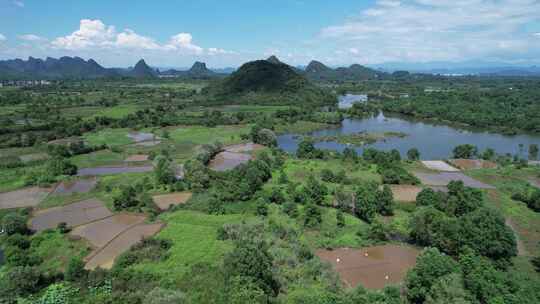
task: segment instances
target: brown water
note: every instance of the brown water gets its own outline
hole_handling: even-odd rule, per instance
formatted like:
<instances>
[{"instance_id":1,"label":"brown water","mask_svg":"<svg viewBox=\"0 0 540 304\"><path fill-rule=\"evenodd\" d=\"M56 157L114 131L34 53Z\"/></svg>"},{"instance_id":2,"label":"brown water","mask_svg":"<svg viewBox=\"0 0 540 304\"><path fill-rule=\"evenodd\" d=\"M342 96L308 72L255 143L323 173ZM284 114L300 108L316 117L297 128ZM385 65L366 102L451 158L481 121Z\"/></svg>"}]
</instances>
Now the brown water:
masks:
<instances>
[{"instance_id":1,"label":"brown water","mask_svg":"<svg viewBox=\"0 0 540 304\"><path fill-rule=\"evenodd\" d=\"M31 187L27 188L13 191L0 193L0 209L7 209L29 207L34 207L38 205L50 193L51 189L35 187Z\"/></svg>"},{"instance_id":2,"label":"brown water","mask_svg":"<svg viewBox=\"0 0 540 304\"><path fill-rule=\"evenodd\" d=\"M158 207L162 210L167 210L171 205L175 206L176 205L182 204L186 202L192 197L192 193L190 192L179 192L177 193L173 193L153 196L153 200Z\"/></svg>"},{"instance_id":3,"label":"brown water","mask_svg":"<svg viewBox=\"0 0 540 304\"><path fill-rule=\"evenodd\" d=\"M391 245L386 245L382 246L376 246L357 249L341 248L333 250L317 250L316 255L323 261L329 262L338 273L343 282L348 286L353 288L361 284L363 287L371 289L381 289L388 285L393 285L401 283L405 277L408 270L414 267L419 250L409 246Z\"/></svg>"}]
</instances>

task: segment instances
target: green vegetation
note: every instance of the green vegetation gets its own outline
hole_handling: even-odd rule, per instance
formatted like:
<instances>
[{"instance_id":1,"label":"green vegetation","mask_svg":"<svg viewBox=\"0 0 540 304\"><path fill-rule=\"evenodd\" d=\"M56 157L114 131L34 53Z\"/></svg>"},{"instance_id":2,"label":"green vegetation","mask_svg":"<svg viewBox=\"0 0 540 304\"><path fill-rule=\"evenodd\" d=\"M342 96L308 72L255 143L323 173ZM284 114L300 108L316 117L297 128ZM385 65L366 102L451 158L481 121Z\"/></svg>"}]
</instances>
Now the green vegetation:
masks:
<instances>
[{"instance_id":1,"label":"green vegetation","mask_svg":"<svg viewBox=\"0 0 540 304\"><path fill-rule=\"evenodd\" d=\"M344 134L333 136L321 136L313 138L316 141L332 141L344 144L357 146L361 146L370 144L374 143L378 141L384 141L388 139L396 137L398 138L402 138L407 136L407 134L399 132L367 133L369 132L357 132L359 133Z\"/></svg>"}]
</instances>

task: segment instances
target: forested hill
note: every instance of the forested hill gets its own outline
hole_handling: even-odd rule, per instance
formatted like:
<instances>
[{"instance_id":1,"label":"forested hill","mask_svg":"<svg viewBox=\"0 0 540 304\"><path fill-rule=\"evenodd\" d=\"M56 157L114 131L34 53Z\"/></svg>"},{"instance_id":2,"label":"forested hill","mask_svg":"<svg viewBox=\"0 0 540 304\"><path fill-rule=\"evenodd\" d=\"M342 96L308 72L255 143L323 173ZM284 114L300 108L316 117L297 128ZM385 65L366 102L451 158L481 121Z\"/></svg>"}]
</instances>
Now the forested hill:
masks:
<instances>
[{"instance_id":1,"label":"forested hill","mask_svg":"<svg viewBox=\"0 0 540 304\"><path fill-rule=\"evenodd\" d=\"M374 70L358 64L351 65L350 67L341 67L334 69L331 68L318 61L311 61L305 70L306 77L312 80L319 81L336 81L359 80L377 79L382 77L386 75L386 73Z\"/></svg>"},{"instance_id":2,"label":"forested hill","mask_svg":"<svg viewBox=\"0 0 540 304\"><path fill-rule=\"evenodd\" d=\"M77 57L62 57L58 59L48 57L45 60L29 57L27 61L19 59L0 61L0 79L49 79L72 78L91 78L119 76L114 70L105 68L92 59L87 60Z\"/></svg>"},{"instance_id":3,"label":"forested hill","mask_svg":"<svg viewBox=\"0 0 540 304\"><path fill-rule=\"evenodd\" d=\"M214 84L207 88L206 91L209 95L214 97L213 101L217 103L227 102L232 103L275 104L326 104L335 102L335 97L327 93L314 85L306 78L298 73L290 66L282 63L278 60L258 60L244 64L236 71L222 81Z\"/></svg>"}]
</instances>

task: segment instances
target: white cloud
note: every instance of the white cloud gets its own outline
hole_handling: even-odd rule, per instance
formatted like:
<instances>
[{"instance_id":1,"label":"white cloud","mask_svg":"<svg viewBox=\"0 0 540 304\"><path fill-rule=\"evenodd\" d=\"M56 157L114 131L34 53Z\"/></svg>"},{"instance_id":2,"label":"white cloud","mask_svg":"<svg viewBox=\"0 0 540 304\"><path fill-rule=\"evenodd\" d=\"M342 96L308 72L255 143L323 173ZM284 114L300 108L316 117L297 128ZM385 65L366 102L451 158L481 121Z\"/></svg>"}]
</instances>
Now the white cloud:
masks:
<instances>
[{"instance_id":1,"label":"white cloud","mask_svg":"<svg viewBox=\"0 0 540 304\"><path fill-rule=\"evenodd\" d=\"M178 50L196 54L201 54L204 49L194 44L193 43L193 38L191 34L187 33L179 33L179 34L172 36L169 41L165 46L166 49L173 50Z\"/></svg>"},{"instance_id":2,"label":"white cloud","mask_svg":"<svg viewBox=\"0 0 540 304\"><path fill-rule=\"evenodd\" d=\"M535 39L531 40L530 35L523 31L524 26L538 19L540 8L540 1L532 0L411 0L404 1L379 0L374 6L363 11L357 16L341 24L324 28L320 33L321 38L330 40L344 50L359 49L356 61L367 63L378 63L388 61L458 61L471 59L532 57L534 53L540 53L540 43Z\"/></svg>"},{"instance_id":3,"label":"white cloud","mask_svg":"<svg viewBox=\"0 0 540 304\"><path fill-rule=\"evenodd\" d=\"M39 35L30 34L27 34L23 35L19 35L18 38L22 40L26 41L35 42L48 40L46 38L38 36Z\"/></svg>"},{"instance_id":4,"label":"white cloud","mask_svg":"<svg viewBox=\"0 0 540 304\"><path fill-rule=\"evenodd\" d=\"M59 37L52 41L53 46L60 49L74 50L99 47L110 47L116 35L114 26L107 26L100 20L81 19L80 26L78 30L67 36Z\"/></svg>"},{"instance_id":5,"label":"white cloud","mask_svg":"<svg viewBox=\"0 0 540 304\"><path fill-rule=\"evenodd\" d=\"M25 6L24 2L19 0L14 0L13 3L15 5L21 8L24 8Z\"/></svg>"},{"instance_id":6,"label":"white cloud","mask_svg":"<svg viewBox=\"0 0 540 304\"><path fill-rule=\"evenodd\" d=\"M119 32L112 26L108 26L98 19L94 20L86 19L82 19L80 23L79 29L69 35L54 39L51 43L52 48L76 51L87 50L135 49L140 50L168 52L175 52L187 55L207 55L211 56L234 53L220 48L211 48L205 49L194 43L192 35L189 33L182 32L172 36L166 43L161 44L151 37L141 35L130 29Z\"/></svg>"},{"instance_id":7,"label":"white cloud","mask_svg":"<svg viewBox=\"0 0 540 304\"><path fill-rule=\"evenodd\" d=\"M159 44L158 44L151 38L139 35L130 29L126 29L125 31L120 33L116 35L116 41L114 41L114 45L121 48L141 49L150 50L156 50L161 48Z\"/></svg>"},{"instance_id":8,"label":"white cloud","mask_svg":"<svg viewBox=\"0 0 540 304\"><path fill-rule=\"evenodd\" d=\"M7 40L7 38L2 34L0 34L0 42L3 41Z\"/></svg>"}]
</instances>

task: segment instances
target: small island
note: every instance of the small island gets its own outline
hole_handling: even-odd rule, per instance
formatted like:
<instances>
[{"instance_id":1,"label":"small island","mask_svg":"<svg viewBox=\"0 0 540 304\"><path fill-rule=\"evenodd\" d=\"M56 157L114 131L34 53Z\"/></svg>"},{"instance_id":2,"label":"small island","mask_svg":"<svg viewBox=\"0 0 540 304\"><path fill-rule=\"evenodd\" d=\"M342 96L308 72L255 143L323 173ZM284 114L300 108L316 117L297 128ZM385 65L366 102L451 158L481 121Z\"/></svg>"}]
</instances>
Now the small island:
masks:
<instances>
[{"instance_id":1,"label":"small island","mask_svg":"<svg viewBox=\"0 0 540 304\"><path fill-rule=\"evenodd\" d=\"M342 144L357 146L361 146L374 143L380 141L385 141L391 138L403 138L409 135L402 132L387 131L389 132L367 132L363 131L349 134L341 134L337 135L321 136L313 137L315 142L336 142Z\"/></svg>"}]
</instances>

